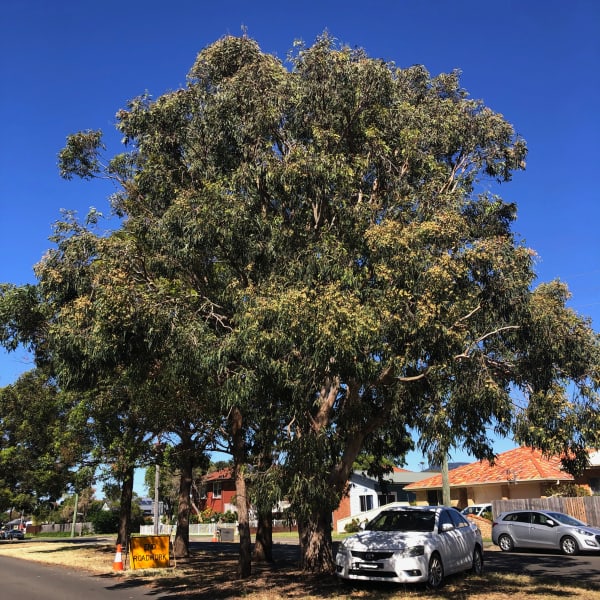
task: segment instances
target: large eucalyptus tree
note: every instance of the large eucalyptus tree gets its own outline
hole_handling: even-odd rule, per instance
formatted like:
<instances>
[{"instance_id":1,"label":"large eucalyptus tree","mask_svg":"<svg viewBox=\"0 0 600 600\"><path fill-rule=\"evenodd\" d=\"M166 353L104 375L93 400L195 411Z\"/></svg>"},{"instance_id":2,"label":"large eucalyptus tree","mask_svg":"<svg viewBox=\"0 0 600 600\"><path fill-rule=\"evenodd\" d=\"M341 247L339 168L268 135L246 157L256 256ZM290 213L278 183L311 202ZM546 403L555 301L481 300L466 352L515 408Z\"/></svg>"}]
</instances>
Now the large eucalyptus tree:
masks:
<instances>
[{"instance_id":1,"label":"large eucalyptus tree","mask_svg":"<svg viewBox=\"0 0 600 600\"><path fill-rule=\"evenodd\" d=\"M80 356L142 378L162 372L161 349L183 339L181 357L221 402L222 415L228 417L238 493L241 540L240 575L250 574L245 465L257 430L277 445L287 492L299 521L303 568L313 570L332 570L330 517L345 489L353 463L362 449L401 456L413 443L409 431L418 430L422 446L437 453L459 443L478 457L493 456L489 428L505 435L513 431L542 448L582 451L582 443L572 444L584 421L573 418L568 432L557 427L541 437L534 426L545 406L597 418L598 339L586 321L566 309L564 295L533 292L534 256L511 232L517 207L484 190L506 181L525 165L526 145L502 116L466 94L456 72L433 77L422 67L401 68L340 45L326 34L309 47L298 44L290 55L290 69L246 37L221 39L199 53L185 87L157 98L139 97L116 115L127 149L102 167L100 132L72 135L60 157L62 175L88 177L109 174L122 185L112 199L115 212L127 219L102 252L119 260L89 256L97 282L77 302L69 301L59 330L81 341L76 326L89 322L89 344ZM511 394L515 386L530 391L530 401L516 410ZM561 403L575 378L580 397ZM555 299L550 320L545 318L548 297ZM113 344L122 362L108 360ZM570 332L569 344L559 342L565 331ZM65 343L60 350L67 357L72 346ZM99 349L93 342L96 333L103 337ZM52 269L43 278L52 283ZM542 368L551 357L553 368Z\"/></svg>"}]
</instances>

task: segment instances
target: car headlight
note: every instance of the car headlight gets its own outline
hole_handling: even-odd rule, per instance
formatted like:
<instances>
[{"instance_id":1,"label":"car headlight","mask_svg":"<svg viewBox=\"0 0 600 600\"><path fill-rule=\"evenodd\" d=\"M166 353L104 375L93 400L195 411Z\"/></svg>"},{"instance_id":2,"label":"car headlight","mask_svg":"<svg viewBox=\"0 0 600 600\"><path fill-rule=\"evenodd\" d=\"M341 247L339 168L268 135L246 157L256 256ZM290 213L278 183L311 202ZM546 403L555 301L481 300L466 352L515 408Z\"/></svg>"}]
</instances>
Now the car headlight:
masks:
<instances>
[{"instance_id":1,"label":"car headlight","mask_svg":"<svg viewBox=\"0 0 600 600\"><path fill-rule=\"evenodd\" d=\"M417 545L419 546L415 546L407 548L402 552L401 556L404 558L420 556L424 556L424 546L422 545Z\"/></svg>"},{"instance_id":2,"label":"car headlight","mask_svg":"<svg viewBox=\"0 0 600 600\"><path fill-rule=\"evenodd\" d=\"M581 529L576 529L576 532L581 535L586 536L594 536L594 534L588 531Z\"/></svg>"}]
</instances>

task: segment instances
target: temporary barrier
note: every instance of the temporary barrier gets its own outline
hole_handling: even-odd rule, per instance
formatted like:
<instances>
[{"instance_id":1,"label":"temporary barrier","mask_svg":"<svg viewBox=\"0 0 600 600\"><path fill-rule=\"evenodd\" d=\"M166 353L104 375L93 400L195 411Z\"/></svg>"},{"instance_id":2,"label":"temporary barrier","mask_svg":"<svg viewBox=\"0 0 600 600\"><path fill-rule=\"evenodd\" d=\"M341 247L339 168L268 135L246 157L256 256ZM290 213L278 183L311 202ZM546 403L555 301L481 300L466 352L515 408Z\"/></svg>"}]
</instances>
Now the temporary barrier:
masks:
<instances>
[{"instance_id":1,"label":"temporary barrier","mask_svg":"<svg viewBox=\"0 0 600 600\"><path fill-rule=\"evenodd\" d=\"M130 539L130 564L133 569L150 568L167 568L170 566L169 547L169 535L158 535L156 536L132 536Z\"/></svg>"},{"instance_id":2,"label":"temporary barrier","mask_svg":"<svg viewBox=\"0 0 600 600\"><path fill-rule=\"evenodd\" d=\"M113 564L113 570L116 571L123 571L124 567L123 568L122 552L122 548L121 544L117 544L115 558Z\"/></svg>"}]
</instances>

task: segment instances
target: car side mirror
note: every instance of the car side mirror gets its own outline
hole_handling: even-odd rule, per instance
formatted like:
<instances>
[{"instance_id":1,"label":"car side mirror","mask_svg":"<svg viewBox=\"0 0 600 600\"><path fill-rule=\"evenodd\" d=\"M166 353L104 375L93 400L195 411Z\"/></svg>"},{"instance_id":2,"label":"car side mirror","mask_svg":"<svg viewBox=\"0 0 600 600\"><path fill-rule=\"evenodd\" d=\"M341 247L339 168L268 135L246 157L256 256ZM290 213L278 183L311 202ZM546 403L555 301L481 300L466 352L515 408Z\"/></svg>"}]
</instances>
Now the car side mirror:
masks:
<instances>
[{"instance_id":1,"label":"car side mirror","mask_svg":"<svg viewBox=\"0 0 600 600\"><path fill-rule=\"evenodd\" d=\"M551 520L547 520L545 524L549 527L553 527L557 524L555 522Z\"/></svg>"},{"instance_id":2,"label":"car side mirror","mask_svg":"<svg viewBox=\"0 0 600 600\"><path fill-rule=\"evenodd\" d=\"M450 523L443 523L441 527L441 532L446 532L450 531L454 529L454 525Z\"/></svg>"}]
</instances>

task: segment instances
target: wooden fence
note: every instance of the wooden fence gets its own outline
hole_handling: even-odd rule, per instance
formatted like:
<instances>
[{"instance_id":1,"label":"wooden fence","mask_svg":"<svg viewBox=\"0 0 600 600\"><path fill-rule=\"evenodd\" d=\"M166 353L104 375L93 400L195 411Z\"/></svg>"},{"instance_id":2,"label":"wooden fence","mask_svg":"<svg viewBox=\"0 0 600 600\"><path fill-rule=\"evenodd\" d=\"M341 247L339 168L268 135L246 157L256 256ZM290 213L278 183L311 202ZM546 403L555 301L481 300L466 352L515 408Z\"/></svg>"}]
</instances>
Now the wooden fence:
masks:
<instances>
[{"instance_id":1,"label":"wooden fence","mask_svg":"<svg viewBox=\"0 0 600 600\"><path fill-rule=\"evenodd\" d=\"M549 510L553 511L566 513L578 519L591 526L600 528L600 496L585 496L583 497L559 497L537 498L506 500L496 500L492 502L494 517L503 512L512 510L529 509Z\"/></svg>"}]
</instances>

